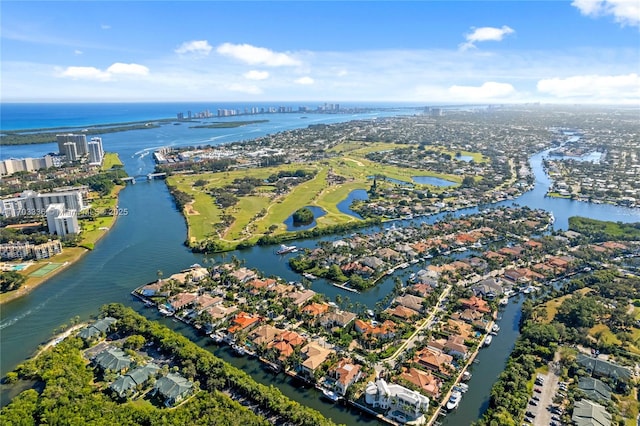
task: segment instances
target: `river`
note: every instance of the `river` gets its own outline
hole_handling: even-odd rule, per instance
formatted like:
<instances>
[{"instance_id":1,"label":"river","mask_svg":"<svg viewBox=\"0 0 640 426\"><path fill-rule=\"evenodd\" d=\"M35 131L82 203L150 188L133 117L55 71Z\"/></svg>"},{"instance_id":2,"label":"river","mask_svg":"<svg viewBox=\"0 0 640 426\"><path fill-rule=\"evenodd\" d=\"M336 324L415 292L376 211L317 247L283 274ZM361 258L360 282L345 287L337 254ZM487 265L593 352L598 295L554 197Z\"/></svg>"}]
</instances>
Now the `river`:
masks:
<instances>
[{"instance_id":1,"label":"river","mask_svg":"<svg viewBox=\"0 0 640 426\"><path fill-rule=\"evenodd\" d=\"M245 261L247 266L261 270L267 275L278 275L289 281L301 279L288 268L286 256L273 256L274 247L256 247L232 253L208 257L189 252L183 244L186 234L185 220L176 209L164 183L160 181L138 182L121 192L119 205L128 210L129 215L119 217L112 230L82 259L24 297L3 305L0 314L0 377L4 375L36 350L38 346L50 338L53 330L78 315L84 321L105 303L119 302L151 315L128 294L133 288L156 279L159 269L166 276L194 263L206 265L227 259L234 255ZM109 134L102 139L106 150L118 152L129 175L146 174L154 168L149 153L156 147L167 145L186 145L227 142L261 136L272 132L307 126L311 124L291 114L269 115L271 122L233 129L208 129L211 133L193 132L183 126L165 126L155 129ZM510 304L503 314L502 330L490 347L482 350L474 369L469 389L456 412L448 416L447 424L468 424L479 416L486 407L490 388L502 369L518 333L516 325L519 314L519 304ZM536 188L516 199L499 204L515 203L552 211L556 219L555 228L566 229L568 216L579 215L599 219L627 222L640 220L640 211L607 205L598 205L543 197L549 184L541 164L544 152L531 157L531 162L536 178ZM213 347L214 351L235 365L257 375L258 382L276 385L289 397L318 410L338 423L352 424L373 421L357 412L322 402L314 389L302 389L279 375L275 378L262 370L255 361L232 357L223 350ZM393 288L393 279L387 279L375 288L361 294L346 293L320 280L313 282L313 289L334 299L337 294L371 308ZM2 147L2 157L38 156L56 148L48 145ZM326 123L368 117L343 115L322 118ZM168 321L169 325L199 340L180 324ZM296 241L299 247L312 247L317 240ZM6 403L7 389L3 386L0 403ZM455 214L471 214L479 209L467 209ZM432 223L440 216L423 219Z\"/></svg>"}]
</instances>

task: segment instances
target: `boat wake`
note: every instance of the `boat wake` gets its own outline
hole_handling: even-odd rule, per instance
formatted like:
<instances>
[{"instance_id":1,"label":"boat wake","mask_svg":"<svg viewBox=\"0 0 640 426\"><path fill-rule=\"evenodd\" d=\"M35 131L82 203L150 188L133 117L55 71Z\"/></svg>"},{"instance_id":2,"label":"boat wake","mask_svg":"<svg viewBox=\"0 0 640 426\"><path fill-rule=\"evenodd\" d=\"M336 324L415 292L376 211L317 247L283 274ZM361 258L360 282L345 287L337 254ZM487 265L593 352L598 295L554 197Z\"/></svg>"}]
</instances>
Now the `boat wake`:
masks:
<instances>
[{"instance_id":1,"label":"boat wake","mask_svg":"<svg viewBox=\"0 0 640 426\"><path fill-rule=\"evenodd\" d=\"M8 319L4 321L0 322L0 330L2 330L11 326L12 326L21 320L38 311L43 308L46 304L46 302L42 302L42 303L31 309L13 318Z\"/></svg>"}]
</instances>

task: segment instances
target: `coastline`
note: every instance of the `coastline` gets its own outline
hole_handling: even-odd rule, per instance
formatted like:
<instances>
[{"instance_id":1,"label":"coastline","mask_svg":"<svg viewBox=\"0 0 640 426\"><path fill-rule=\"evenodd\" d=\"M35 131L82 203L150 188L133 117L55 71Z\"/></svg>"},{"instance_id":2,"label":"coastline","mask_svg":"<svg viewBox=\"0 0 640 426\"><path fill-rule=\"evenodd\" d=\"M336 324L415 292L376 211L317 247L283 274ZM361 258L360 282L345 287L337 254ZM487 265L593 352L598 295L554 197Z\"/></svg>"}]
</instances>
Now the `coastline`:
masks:
<instances>
[{"instance_id":1,"label":"coastline","mask_svg":"<svg viewBox=\"0 0 640 426\"><path fill-rule=\"evenodd\" d=\"M104 230L92 241L85 243L81 243L76 247L63 248L63 252L51 258L44 259L33 264L41 266L57 260L63 260L62 265L54 270L41 277L31 277L30 274L26 276L27 278L25 282L19 289L1 294L0 295L0 306L24 296L28 294L36 288L43 284L56 275L81 259L84 255L93 250L82 246L88 243L96 245L113 227L117 222L118 215L115 213L108 229ZM115 205L117 205L119 194L126 186L116 186L110 196L115 198ZM41 268L31 270L31 273L36 271Z\"/></svg>"}]
</instances>

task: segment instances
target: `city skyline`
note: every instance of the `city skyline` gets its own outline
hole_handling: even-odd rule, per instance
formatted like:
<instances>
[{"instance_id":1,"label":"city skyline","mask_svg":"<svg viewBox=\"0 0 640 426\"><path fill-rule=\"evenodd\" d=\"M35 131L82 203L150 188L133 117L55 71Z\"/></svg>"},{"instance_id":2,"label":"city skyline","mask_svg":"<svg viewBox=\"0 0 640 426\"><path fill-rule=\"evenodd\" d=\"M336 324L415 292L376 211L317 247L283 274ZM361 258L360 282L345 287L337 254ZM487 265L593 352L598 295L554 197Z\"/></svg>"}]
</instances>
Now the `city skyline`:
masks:
<instances>
[{"instance_id":1,"label":"city skyline","mask_svg":"<svg viewBox=\"0 0 640 426\"><path fill-rule=\"evenodd\" d=\"M640 99L640 0L578 0L572 1L404 2L208 2L31 2L2 2L2 101L62 102L85 101L216 101L220 102L321 101L444 103L587 103L639 105Z\"/></svg>"}]
</instances>

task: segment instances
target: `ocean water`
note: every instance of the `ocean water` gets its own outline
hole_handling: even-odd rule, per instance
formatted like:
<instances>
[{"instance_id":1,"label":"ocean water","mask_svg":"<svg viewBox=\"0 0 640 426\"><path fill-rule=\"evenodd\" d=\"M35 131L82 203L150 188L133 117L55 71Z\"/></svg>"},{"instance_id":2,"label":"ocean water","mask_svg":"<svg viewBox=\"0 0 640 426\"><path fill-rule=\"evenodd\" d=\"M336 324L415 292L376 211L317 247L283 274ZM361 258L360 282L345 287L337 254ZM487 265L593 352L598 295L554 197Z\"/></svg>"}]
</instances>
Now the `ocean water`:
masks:
<instances>
[{"instance_id":1,"label":"ocean water","mask_svg":"<svg viewBox=\"0 0 640 426\"><path fill-rule=\"evenodd\" d=\"M4 103L0 104L0 130L17 130L83 126L174 118L181 112L186 116L189 110L194 114L207 110L216 116L218 109L238 110L242 111L253 108L264 109L284 107L296 113L303 106L313 111L328 104L322 102L281 102L227 103L181 102L183 103ZM373 103L339 103L341 108L370 108L393 109L414 108L405 104ZM225 117L226 120L243 120L248 116Z\"/></svg>"}]
</instances>

